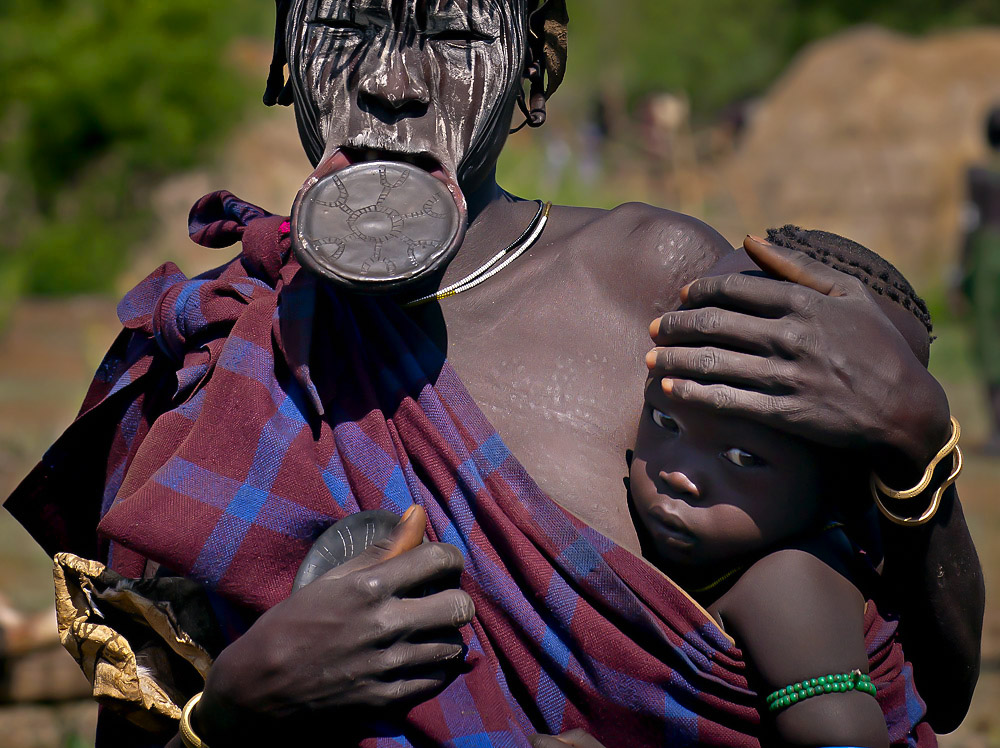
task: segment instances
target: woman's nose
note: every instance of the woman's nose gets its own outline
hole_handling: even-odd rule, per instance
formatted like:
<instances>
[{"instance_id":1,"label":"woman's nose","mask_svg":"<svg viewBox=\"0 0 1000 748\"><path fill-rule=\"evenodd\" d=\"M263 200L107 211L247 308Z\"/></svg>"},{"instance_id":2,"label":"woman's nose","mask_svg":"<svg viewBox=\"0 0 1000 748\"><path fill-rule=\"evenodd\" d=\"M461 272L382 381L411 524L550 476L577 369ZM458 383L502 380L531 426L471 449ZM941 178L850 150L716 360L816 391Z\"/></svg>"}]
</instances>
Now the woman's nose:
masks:
<instances>
[{"instance_id":1,"label":"woman's nose","mask_svg":"<svg viewBox=\"0 0 1000 748\"><path fill-rule=\"evenodd\" d=\"M363 68L359 84L360 97L367 105L379 107L394 113L400 113L409 108L424 109L430 101L430 94L425 75L423 55L420 50L408 45L385 44L380 51L372 50Z\"/></svg>"},{"instance_id":2,"label":"woman's nose","mask_svg":"<svg viewBox=\"0 0 1000 748\"><path fill-rule=\"evenodd\" d=\"M701 495L695 483L686 475L683 472L677 471L672 472L662 471L659 474L660 479L664 481L669 489L675 492L697 498Z\"/></svg>"}]
</instances>

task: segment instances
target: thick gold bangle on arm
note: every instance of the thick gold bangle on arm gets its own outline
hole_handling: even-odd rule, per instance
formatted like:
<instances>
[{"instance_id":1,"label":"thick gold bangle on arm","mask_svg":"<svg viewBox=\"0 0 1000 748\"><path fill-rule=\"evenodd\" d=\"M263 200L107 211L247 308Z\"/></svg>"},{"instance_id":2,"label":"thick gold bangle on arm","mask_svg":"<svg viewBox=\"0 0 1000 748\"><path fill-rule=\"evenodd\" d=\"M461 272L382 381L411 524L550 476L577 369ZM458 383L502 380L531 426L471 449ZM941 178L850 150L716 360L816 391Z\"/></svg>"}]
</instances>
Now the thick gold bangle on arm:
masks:
<instances>
[{"instance_id":1,"label":"thick gold bangle on arm","mask_svg":"<svg viewBox=\"0 0 1000 748\"><path fill-rule=\"evenodd\" d=\"M931 461L919 482L912 488L899 491L889 488L873 471L870 480L870 489L875 502L882 514L891 521L902 526L920 526L929 521L938 510L943 493L957 478L962 469L963 459L958 443L961 431L959 423L953 415L951 419L953 429L952 434L948 441ZM919 496L926 491L940 462L950 453L952 457L952 469L947 477L935 490L927 509L917 517L908 517L897 514L886 506L883 496L896 500L908 500Z\"/></svg>"},{"instance_id":2,"label":"thick gold bangle on arm","mask_svg":"<svg viewBox=\"0 0 1000 748\"><path fill-rule=\"evenodd\" d=\"M183 709L180 721L180 735L185 748L208 748L208 746L202 739L197 736L192 727L191 722L191 715L194 709L200 700L203 692L199 692L192 697L186 704Z\"/></svg>"},{"instance_id":3,"label":"thick gold bangle on arm","mask_svg":"<svg viewBox=\"0 0 1000 748\"><path fill-rule=\"evenodd\" d=\"M955 448L959 440L961 431L959 423L953 415L951 421L953 429L951 437L931 461L926 469L922 478L913 488L897 491L887 486L873 471L872 476L872 482L880 492L893 499L907 499L915 497L924 492L929 485L937 466L942 459Z\"/></svg>"}]
</instances>

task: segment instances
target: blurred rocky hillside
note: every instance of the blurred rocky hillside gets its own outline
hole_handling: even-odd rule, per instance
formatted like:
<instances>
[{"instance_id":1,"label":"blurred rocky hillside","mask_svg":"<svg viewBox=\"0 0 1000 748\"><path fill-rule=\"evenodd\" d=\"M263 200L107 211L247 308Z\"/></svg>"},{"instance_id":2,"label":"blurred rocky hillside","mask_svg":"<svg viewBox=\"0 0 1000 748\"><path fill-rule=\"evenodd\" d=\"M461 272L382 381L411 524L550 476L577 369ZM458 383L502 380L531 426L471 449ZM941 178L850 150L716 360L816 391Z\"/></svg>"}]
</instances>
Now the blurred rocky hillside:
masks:
<instances>
[{"instance_id":1,"label":"blurred rocky hillside","mask_svg":"<svg viewBox=\"0 0 1000 748\"><path fill-rule=\"evenodd\" d=\"M741 144L719 168L716 190L724 191L738 211L722 219L726 233L735 242L747 231L788 222L842 233L882 253L925 284L938 274L956 247L966 167L986 154L982 125L986 111L1000 101L1000 29L962 30L915 39L869 26L816 43L804 51L756 106Z\"/></svg>"}]
</instances>

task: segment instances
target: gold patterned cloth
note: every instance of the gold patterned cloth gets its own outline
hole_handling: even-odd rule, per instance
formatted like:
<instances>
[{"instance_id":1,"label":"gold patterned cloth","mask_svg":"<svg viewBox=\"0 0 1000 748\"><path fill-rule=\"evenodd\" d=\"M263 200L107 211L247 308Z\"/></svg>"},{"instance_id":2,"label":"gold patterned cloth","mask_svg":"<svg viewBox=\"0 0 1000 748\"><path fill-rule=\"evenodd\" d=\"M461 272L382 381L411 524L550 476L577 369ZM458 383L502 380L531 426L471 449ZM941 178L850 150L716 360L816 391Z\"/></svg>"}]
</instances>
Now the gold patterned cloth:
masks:
<instances>
[{"instance_id":1,"label":"gold patterned cloth","mask_svg":"<svg viewBox=\"0 0 1000 748\"><path fill-rule=\"evenodd\" d=\"M61 643L74 657L93 686L93 695L101 704L121 712L134 723L148 730L164 730L169 720L179 720L183 704L191 694L200 691L220 639L203 589L195 583L175 576L139 580L125 579L100 563L62 552L54 557L54 574L58 628Z\"/></svg>"}]
</instances>

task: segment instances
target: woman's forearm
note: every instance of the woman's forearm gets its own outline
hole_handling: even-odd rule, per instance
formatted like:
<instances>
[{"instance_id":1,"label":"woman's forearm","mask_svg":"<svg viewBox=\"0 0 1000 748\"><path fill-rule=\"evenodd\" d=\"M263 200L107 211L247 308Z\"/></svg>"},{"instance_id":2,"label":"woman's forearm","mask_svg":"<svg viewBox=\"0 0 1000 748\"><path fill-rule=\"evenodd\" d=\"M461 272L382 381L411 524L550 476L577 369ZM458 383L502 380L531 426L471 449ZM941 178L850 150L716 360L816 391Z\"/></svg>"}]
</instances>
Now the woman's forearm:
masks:
<instances>
[{"instance_id":1,"label":"woman's forearm","mask_svg":"<svg viewBox=\"0 0 1000 748\"><path fill-rule=\"evenodd\" d=\"M907 657L914 666L914 675L918 691L927 703L929 722L936 732L945 733L956 729L967 712L978 677L985 596L982 569L966 523L956 489L953 485L946 492L940 508L932 521L922 527L902 527L884 520L882 525L885 559L884 576L886 589L900 615L900 632Z\"/></svg>"},{"instance_id":2,"label":"woman's forearm","mask_svg":"<svg viewBox=\"0 0 1000 748\"><path fill-rule=\"evenodd\" d=\"M871 452L877 475L891 487L901 489L915 484L941 448L947 443L952 432L950 405L945 390L923 365L914 358L896 371L895 397L886 397L880 416L881 433L872 435Z\"/></svg>"}]
</instances>

